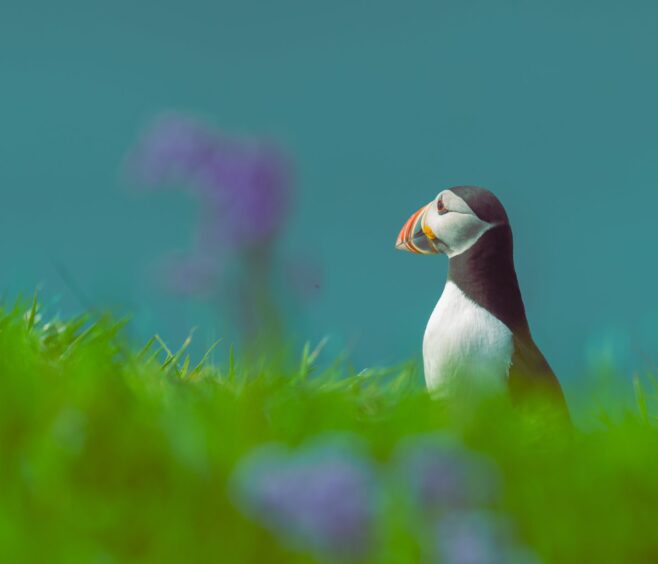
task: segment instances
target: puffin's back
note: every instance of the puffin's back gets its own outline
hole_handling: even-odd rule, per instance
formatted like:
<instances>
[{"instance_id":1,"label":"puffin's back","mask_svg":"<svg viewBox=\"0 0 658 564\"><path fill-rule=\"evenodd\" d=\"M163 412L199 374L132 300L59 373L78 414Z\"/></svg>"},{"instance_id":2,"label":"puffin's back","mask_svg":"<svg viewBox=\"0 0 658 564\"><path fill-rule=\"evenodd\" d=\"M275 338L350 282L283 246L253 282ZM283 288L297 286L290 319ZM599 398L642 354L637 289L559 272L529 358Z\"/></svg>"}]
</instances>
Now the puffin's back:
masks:
<instances>
[{"instance_id":1,"label":"puffin's back","mask_svg":"<svg viewBox=\"0 0 658 564\"><path fill-rule=\"evenodd\" d=\"M546 399L555 410L566 420L570 420L568 409L564 395L558 380L549 364L528 332L527 334L515 334L513 340L514 350L508 376L508 385L512 400L516 403L522 403L528 399Z\"/></svg>"}]
</instances>

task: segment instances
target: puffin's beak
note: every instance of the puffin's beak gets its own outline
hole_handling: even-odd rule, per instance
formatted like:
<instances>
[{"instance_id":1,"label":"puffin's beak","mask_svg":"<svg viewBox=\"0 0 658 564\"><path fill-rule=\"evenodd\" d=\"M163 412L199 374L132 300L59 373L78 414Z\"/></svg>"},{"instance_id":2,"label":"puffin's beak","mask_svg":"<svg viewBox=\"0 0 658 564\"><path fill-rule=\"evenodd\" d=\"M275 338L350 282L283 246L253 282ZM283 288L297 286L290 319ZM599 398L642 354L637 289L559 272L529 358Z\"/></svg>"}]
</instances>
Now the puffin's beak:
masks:
<instances>
[{"instance_id":1,"label":"puffin's beak","mask_svg":"<svg viewBox=\"0 0 658 564\"><path fill-rule=\"evenodd\" d=\"M396 245L396 249L407 251L418 254L435 254L439 252L436 242L436 236L430 228L425 223L425 217L429 208L430 204L427 204L414 213L407 221L402 228L397 238Z\"/></svg>"}]
</instances>

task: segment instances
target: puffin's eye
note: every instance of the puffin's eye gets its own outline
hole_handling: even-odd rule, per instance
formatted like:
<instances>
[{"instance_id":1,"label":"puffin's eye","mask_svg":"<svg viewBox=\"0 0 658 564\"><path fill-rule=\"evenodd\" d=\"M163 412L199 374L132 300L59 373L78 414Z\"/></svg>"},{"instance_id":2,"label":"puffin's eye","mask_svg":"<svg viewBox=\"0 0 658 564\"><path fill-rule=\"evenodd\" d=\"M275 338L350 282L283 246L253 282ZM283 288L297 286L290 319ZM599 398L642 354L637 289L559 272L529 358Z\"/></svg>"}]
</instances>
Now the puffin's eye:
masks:
<instances>
[{"instance_id":1,"label":"puffin's eye","mask_svg":"<svg viewBox=\"0 0 658 564\"><path fill-rule=\"evenodd\" d=\"M438 199L437 202L437 211L440 213L445 213L447 210L444 203L442 199Z\"/></svg>"}]
</instances>

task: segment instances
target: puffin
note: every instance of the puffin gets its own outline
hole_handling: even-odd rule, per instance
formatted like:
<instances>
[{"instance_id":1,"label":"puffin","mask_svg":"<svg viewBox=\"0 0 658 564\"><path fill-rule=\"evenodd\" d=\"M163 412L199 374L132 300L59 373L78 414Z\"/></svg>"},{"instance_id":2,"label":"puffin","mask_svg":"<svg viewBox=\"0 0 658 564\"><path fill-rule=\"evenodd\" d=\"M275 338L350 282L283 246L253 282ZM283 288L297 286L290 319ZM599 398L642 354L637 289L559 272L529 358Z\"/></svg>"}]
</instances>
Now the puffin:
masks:
<instances>
[{"instance_id":1,"label":"puffin","mask_svg":"<svg viewBox=\"0 0 658 564\"><path fill-rule=\"evenodd\" d=\"M474 392L499 391L509 393L514 403L531 394L535 397L548 398L552 404L568 416L566 404L558 379L532 337L514 265L512 232L507 213L498 198L489 190L475 186L456 186L442 191L431 201L412 214L401 229L396 242L397 249L417 254L445 254L449 260L448 274L444 288L427 324L423 339L423 362L426 385L434 396L447 396L454 390Z\"/></svg>"}]
</instances>

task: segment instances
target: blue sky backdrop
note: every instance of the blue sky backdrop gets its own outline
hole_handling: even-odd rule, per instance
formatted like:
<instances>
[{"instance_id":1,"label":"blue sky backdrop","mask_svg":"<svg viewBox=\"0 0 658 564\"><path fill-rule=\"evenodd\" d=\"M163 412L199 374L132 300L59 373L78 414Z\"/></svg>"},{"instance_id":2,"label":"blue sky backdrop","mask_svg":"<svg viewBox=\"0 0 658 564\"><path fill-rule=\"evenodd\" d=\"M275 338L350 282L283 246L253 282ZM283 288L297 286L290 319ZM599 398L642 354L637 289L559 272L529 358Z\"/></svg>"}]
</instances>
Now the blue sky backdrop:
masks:
<instances>
[{"instance_id":1,"label":"blue sky backdrop","mask_svg":"<svg viewBox=\"0 0 658 564\"><path fill-rule=\"evenodd\" d=\"M534 336L562 379L575 379L596 354L611 354L628 370L645 370L658 351L658 307L655 292L658 269L658 67L658 5L653 2L564 1L310 2L116 1L102 5L79 1L4 5L0 22L0 254L3 263L1 287L6 293L29 292L39 283L53 310L76 311L84 300L135 314L134 331L142 337L158 330L176 345L193 325L201 325L199 341L212 339L211 320L201 304L177 299L155 290L149 266L170 251L189 247L197 209L183 193L140 195L121 183L121 162L147 122L163 110L181 110L204 116L226 133L264 136L277 140L295 159L298 181L296 207L282 245L285 255L310 257L323 267L320 283L295 317L298 337L331 336L334 350L349 346L358 367L401 360L419 354L425 323L441 291L447 267L446 257L420 257L393 251L396 233L410 214L444 188L456 184L479 184L495 190L508 210L515 235L517 268Z\"/></svg>"}]
</instances>

